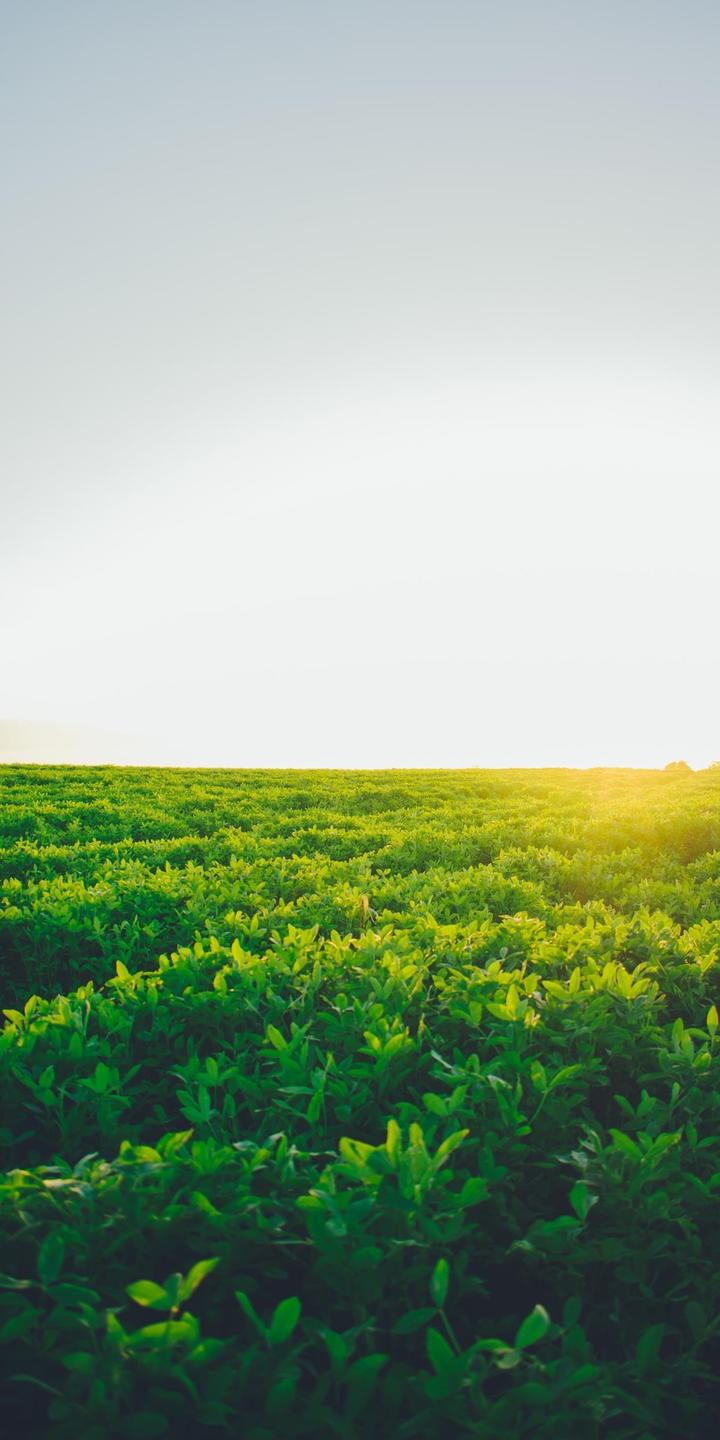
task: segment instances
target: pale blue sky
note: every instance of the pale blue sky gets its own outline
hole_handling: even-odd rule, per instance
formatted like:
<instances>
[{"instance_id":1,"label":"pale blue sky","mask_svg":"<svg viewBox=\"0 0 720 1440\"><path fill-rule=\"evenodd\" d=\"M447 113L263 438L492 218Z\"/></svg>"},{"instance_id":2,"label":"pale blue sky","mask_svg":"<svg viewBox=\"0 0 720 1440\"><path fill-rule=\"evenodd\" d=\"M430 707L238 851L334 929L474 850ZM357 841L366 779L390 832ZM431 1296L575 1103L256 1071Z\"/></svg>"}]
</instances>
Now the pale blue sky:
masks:
<instances>
[{"instance_id":1,"label":"pale blue sky","mask_svg":"<svg viewBox=\"0 0 720 1440\"><path fill-rule=\"evenodd\" d=\"M680 753L699 764L720 756L717 573L718 478L720 10L709 3L524 3L160 0L0 0L3 228L0 238L3 297L0 570L0 717L89 733L87 755L277 764L662 763ZM47 730L28 730L27 753L48 754Z\"/></svg>"}]
</instances>

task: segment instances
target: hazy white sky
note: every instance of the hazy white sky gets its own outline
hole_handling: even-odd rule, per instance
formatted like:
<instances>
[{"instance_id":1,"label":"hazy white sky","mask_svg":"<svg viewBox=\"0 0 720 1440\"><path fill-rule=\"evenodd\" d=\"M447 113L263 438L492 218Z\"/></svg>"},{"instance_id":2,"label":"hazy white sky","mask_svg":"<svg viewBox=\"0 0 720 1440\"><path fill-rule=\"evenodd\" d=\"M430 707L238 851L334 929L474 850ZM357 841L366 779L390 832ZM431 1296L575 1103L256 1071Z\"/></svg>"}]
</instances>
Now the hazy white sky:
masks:
<instances>
[{"instance_id":1,"label":"hazy white sky","mask_svg":"<svg viewBox=\"0 0 720 1440\"><path fill-rule=\"evenodd\" d=\"M682 757L699 766L720 757L719 486L720 9L711 3L502 3L479 0L287 0L272 4L239 0L0 0L4 195L0 561L0 723L0 758L70 758L276 765L655 764Z\"/></svg>"}]
</instances>

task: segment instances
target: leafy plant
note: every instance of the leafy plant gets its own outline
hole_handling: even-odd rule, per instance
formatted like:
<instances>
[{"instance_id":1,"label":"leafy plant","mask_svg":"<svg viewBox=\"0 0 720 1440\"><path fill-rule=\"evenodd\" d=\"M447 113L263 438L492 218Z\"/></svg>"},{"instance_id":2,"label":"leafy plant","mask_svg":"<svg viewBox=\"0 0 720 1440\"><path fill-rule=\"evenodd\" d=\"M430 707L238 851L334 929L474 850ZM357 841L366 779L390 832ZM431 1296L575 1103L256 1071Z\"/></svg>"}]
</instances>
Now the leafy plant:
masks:
<instances>
[{"instance_id":1,"label":"leafy plant","mask_svg":"<svg viewBox=\"0 0 720 1440\"><path fill-rule=\"evenodd\" d=\"M0 1039L0 1332L8 1433L79 1440L206 1433L269 1437L396 1435L402 1440L482 1436L484 1440L634 1440L715 1433L720 1332L720 1091L717 1085L720 929L720 772L412 772L376 774L0 768L0 961L5 1023Z\"/></svg>"}]
</instances>

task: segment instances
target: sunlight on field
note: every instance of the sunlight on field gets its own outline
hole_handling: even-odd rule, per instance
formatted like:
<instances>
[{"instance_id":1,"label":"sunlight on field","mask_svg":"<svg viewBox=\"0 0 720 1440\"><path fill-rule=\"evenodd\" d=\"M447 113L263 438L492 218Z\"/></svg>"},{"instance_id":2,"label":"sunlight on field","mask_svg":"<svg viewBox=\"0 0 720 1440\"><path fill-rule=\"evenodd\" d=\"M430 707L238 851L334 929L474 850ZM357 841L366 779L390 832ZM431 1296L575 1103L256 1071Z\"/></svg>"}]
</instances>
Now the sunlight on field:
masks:
<instances>
[{"instance_id":1,"label":"sunlight on field","mask_svg":"<svg viewBox=\"0 0 720 1440\"><path fill-rule=\"evenodd\" d=\"M720 772L520 771L327 773L0 768L0 974L5 1023L0 1038L0 1365L7 1435L64 1440L241 1434L249 1439L446 1440L586 1440L710 1437L717 1411L717 1316L720 1312L719 1135Z\"/></svg>"}]
</instances>

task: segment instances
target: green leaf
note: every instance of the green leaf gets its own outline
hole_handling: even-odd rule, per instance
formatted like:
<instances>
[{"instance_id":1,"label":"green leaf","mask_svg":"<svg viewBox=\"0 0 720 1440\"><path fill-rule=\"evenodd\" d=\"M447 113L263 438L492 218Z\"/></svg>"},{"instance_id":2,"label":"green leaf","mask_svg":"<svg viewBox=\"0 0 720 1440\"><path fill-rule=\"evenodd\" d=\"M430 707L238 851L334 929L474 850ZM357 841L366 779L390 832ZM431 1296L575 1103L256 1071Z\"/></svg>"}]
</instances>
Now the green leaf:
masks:
<instances>
[{"instance_id":1,"label":"green leaf","mask_svg":"<svg viewBox=\"0 0 720 1440\"><path fill-rule=\"evenodd\" d=\"M398 1335L411 1334L424 1325L436 1315L435 1307L421 1307L421 1308L409 1311L397 1321L393 1327L393 1333Z\"/></svg>"},{"instance_id":2,"label":"green leaf","mask_svg":"<svg viewBox=\"0 0 720 1440\"><path fill-rule=\"evenodd\" d=\"M88 1375L94 1373L97 1362L96 1356L89 1352L74 1352L63 1356L62 1361L63 1366L71 1372Z\"/></svg>"},{"instance_id":3,"label":"green leaf","mask_svg":"<svg viewBox=\"0 0 720 1440\"><path fill-rule=\"evenodd\" d=\"M326 1327L322 1327L319 1332L328 1350L333 1368L337 1373L341 1372L345 1365L351 1350L343 1336Z\"/></svg>"},{"instance_id":4,"label":"green leaf","mask_svg":"<svg viewBox=\"0 0 720 1440\"><path fill-rule=\"evenodd\" d=\"M62 1270L65 1251L64 1240L55 1232L51 1232L42 1243L38 1259L38 1276L42 1284L46 1286L54 1283L58 1278Z\"/></svg>"},{"instance_id":5,"label":"green leaf","mask_svg":"<svg viewBox=\"0 0 720 1440\"><path fill-rule=\"evenodd\" d=\"M210 1363L226 1349L226 1342L213 1338L209 1338L198 1343L186 1357L186 1363L201 1366Z\"/></svg>"},{"instance_id":6,"label":"green leaf","mask_svg":"<svg viewBox=\"0 0 720 1440\"><path fill-rule=\"evenodd\" d=\"M713 1037L717 1030L719 1021L717 1007L713 1004L708 1011L706 1019L706 1025L709 1032Z\"/></svg>"},{"instance_id":7,"label":"green leaf","mask_svg":"<svg viewBox=\"0 0 720 1440\"><path fill-rule=\"evenodd\" d=\"M309 1124L315 1124L321 1114L323 1102L323 1093L322 1089L317 1089L313 1095L308 1105L306 1114Z\"/></svg>"},{"instance_id":8,"label":"green leaf","mask_svg":"<svg viewBox=\"0 0 720 1440\"><path fill-rule=\"evenodd\" d=\"M443 1308L447 1296L449 1283L449 1266L446 1259L442 1258L436 1262L430 1281L430 1291L431 1297L438 1308Z\"/></svg>"},{"instance_id":9,"label":"green leaf","mask_svg":"<svg viewBox=\"0 0 720 1440\"><path fill-rule=\"evenodd\" d=\"M639 1162L642 1158L642 1153L637 1143L624 1133L616 1129L610 1128L609 1133L613 1141L614 1147L629 1158Z\"/></svg>"},{"instance_id":10,"label":"green leaf","mask_svg":"<svg viewBox=\"0 0 720 1440\"><path fill-rule=\"evenodd\" d=\"M469 1129L461 1129L448 1136L439 1146L433 1158L433 1162L436 1168L445 1161L462 1143L469 1133Z\"/></svg>"},{"instance_id":11,"label":"green leaf","mask_svg":"<svg viewBox=\"0 0 720 1440\"><path fill-rule=\"evenodd\" d=\"M165 1320L146 1325L126 1337L125 1345L132 1349L154 1348L163 1348L184 1342L190 1344L196 1337L198 1325L191 1317L187 1316L176 1320Z\"/></svg>"},{"instance_id":12,"label":"green leaf","mask_svg":"<svg viewBox=\"0 0 720 1440\"><path fill-rule=\"evenodd\" d=\"M447 1340L437 1330L429 1328L426 1335L426 1344L428 1356L431 1365L436 1374L442 1376L452 1372L454 1368L456 1357Z\"/></svg>"},{"instance_id":13,"label":"green leaf","mask_svg":"<svg viewBox=\"0 0 720 1440\"><path fill-rule=\"evenodd\" d=\"M374 1385L380 1371L387 1362L388 1355L380 1353L376 1353L361 1358L353 1362L347 1372L346 1377L348 1384L355 1388L359 1387L368 1392Z\"/></svg>"},{"instance_id":14,"label":"green leaf","mask_svg":"<svg viewBox=\"0 0 720 1440\"><path fill-rule=\"evenodd\" d=\"M636 1350L636 1358L639 1370L643 1373L653 1369L657 1363L661 1346L665 1331L665 1326L662 1322L652 1325L645 1329L638 1342Z\"/></svg>"},{"instance_id":15,"label":"green leaf","mask_svg":"<svg viewBox=\"0 0 720 1440\"><path fill-rule=\"evenodd\" d=\"M285 1050L288 1046L288 1043L280 1031L274 1025L268 1025L266 1029L266 1037L274 1048L279 1051Z\"/></svg>"},{"instance_id":16,"label":"green leaf","mask_svg":"<svg viewBox=\"0 0 720 1440\"><path fill-rule=\"evenodd\" d=\"M116 1345L122 1344L126 1338L126 1332L115 1314L111 1311L106 1311L106 1326L107 1334Z\"/></svg>"},{"instance_id":17,"label":"green leaf","mask_svg":"<svg viewBox=\"0 0 720 1440\"><path fill-rule=\"evenodd\" d=\"M581 1072L582 1068L581 1064L573 1064L561 1068L552 1076L547 1089L551 1091L574 1077Z\"/></svg>"},{"instance_id":18,"label":"green leaf","mask_svg":"<svg viewBox=\"0 0 720 1440\"><path fill-rule=\"evenodd\" d=\"M545 1336L550 1326L550 1318L543 1306L538 1304L534 1308L521 1324L515 1337L514 1347L521 1350L535 1344Z\"/></svg>"},{"instance_id":19,"label":"green leaf","mask_svg":"<svg viewBox=\"0 0 720 1440\"><path fill-rule=\"evenodd\" d=\"M301 1312L301 1301L296 1297L288 1297L279 1303L276 1307L271 1320L268 1332L268 1340L271 1345L279 1345L289 1338L298 1324Z\"/></svg>"},{"instance_id":20,"label":"green leaf","mask_svg":"<svg viewBox=\"0 0 720 1440\"><path fill-rule=\"evenodd\" d=\"M401 1130L396 1120L392 1117L388 1122L387 1126L386 1143L386 1152L392 1164L396 1164L401 1152Z\"/></svg>"},{"instance_id":21,"label":"green leaf","mask_svg":"<svg viewBox=\"0 0 720 1440\"><path fill-rule=\"evenodd\" d=\"M486 1007L488 1012L496 1018L504 1020L511 1020L512 1017L507 1007L504 1003L492 1002L488 1002ZM542 982L546 984L551 982Z\"/></svg>"},{"instance_id":22,"label":"green leaf","mask_svg":"<svg viewBox=\"0 0 720 1440\"><path fill-rule=\"evenodd\" d=\"M243 1310L245 1314L264 1339L267 1339L267 1329L259 1316L247 1294L243 1291L237 1290L235 1293L235 1297Z\"/></svg>"},{"instance_id":23,"label":"green leaf","mask_svg":"<svg viewBox=\"0 0 720 1440\"><path fill-rule=\"evenodd\" d=\"M364 1170L370 1157L376 1148L371 1145L348 1137L341 1137L338 1146L338 1150L344 1161L357 1169Z\"/></svg>"},{"instance_id":24,"label":"green leaf","mask_svg":"<svg viewBox=\"0 0 720 1440\"><path fill-rule=\"evenodd\" d=\"M443 1118L447 1116L447 1106L445 1101L439 1096L431 1092L425 1092L422 1097L426 1109L431 1113Z\"/></svg>"},{"instance_id":25,"label":"green leaf","mask_svg":"<svg viewBox=\"0 0 720 1440\"><path fill-rule=\"evenodd\" d=\"M167 1277L164 1282L164 1290L168 1308L177 1308L180 1304L183 1275L179 1272L175 1272Z\"/></svg>"},{"instance_id":26,"label":"green leaf","mask_svg":"<svg viewBox=\"0 0 720 1440\"><path fill-rule=\"evenodd\" d=\"M151 1280L137 1280L126 1287L127 1294L138 1304L144 1307L159 1310L170 1310L171 1302L165 1289Z\"/></svg>"},{"instance_id":27,"label":"green leaf","mask_svg":"<svg viewBox=\"0 0 720 1440\"><path fill-rule=\"evenodd\" d=\"M458 1199L458 1208L466 1208L480 1203L488 1198L488 1181L482 1177L471 1177L464 1183Z\"/></svg>"},{"instance_id":28,"label":"green leaf","mask_svg":"<svg viewBox=\"0 0 720 1440\"><path fill-rule=\"evenodd\" d=\"M563 1305L563 1329L572 1329L572 1325L576 1325L582 1314L582 1301L576 1295L572 1295Z\"/></svg>"},{"instance_id":29,"label":"green leaf","mask_svg":"<svg viewBox=\"0 0 720 1440\"><path fill-rule=\"evenodd\" d=\"M189 1299L206 1276L212 1272L219 1263L219 1258L213 1258L204 1261L200 1261L193 1265L182 1281L179 1290L179 1300L184 1301Z\"/></svg>"},{"instance_id":30,"label":"green leaf","mask_svg":"<svg viewBox=\"0 0 720 1440\"><path fill-rule=\"evenodd\" d=\"M376 1386L379 1374L387 1362L388 1356L380 1352L359 1358L347 1369L345 1378L348 1392L346 1407L347 1418L353 1420L366 1405Z\"/></svg>"},{"instance_id":31,"label":"green leaf","mask_svg":"<svg viewBox=\"0 0 720 1440\"><path fill-rule=\"evenodd\" d=\"M585 1221L590 1210L597 1202L598 1197L590 1191L587 1185L578 1180L572 1188L569 1197L571 1206L580 1220Z\"/></svg>"}]
</instances>

